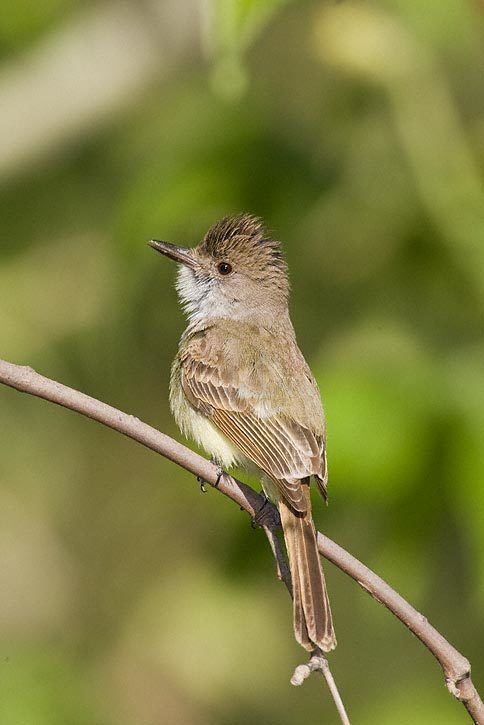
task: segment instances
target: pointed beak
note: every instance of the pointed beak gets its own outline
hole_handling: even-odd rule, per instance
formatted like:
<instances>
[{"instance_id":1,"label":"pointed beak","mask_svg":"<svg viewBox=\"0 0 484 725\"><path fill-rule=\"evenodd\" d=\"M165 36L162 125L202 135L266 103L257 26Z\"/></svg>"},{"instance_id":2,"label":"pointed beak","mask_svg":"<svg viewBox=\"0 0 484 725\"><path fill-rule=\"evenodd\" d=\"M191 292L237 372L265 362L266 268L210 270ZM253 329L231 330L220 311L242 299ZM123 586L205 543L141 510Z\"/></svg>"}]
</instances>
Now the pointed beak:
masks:
<instances>
[{"instance_id":1,"label":"pointed beak","mask_svg":"<svg viewBox=\"0 0 484 725\"><path fill-rule=\"evenodd\" d=\"M197 267L196 261L192 255L190 249L178 246L164 241L150 240L147 244L151 247L162 254L177 262L185 265L193 269Z\"/></svg>"}]
</instances>

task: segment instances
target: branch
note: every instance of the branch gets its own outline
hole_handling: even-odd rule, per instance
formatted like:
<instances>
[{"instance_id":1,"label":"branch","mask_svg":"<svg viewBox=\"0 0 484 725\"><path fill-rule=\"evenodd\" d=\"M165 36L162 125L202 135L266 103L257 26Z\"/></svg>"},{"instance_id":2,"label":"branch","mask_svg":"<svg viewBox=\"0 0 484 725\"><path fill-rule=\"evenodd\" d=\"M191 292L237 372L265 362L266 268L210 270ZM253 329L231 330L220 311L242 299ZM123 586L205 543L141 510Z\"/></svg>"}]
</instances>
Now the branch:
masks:
<instances>
[{"instance_id":1,"label":"branch","mask_svg":"<svg viewBox=\"0 0 484 725\"><path fill-rule=\"evenodd\" d=\"M202 478L236 503L254 519L264 503L263 497L250 487L225 473L217 485L218 471L217 467L193 451L136 418L75 390L40 375L30 368L16 365L0 360L0 382L19 391L31 394L85 415L133 439L181 466L191 473ZM442 667L448 689L465 706L475 725L484 725L484 705L471 679L469 662L423 616L377 575L328 537L318 533L318 547L321 554L354 579L378 601L383 604L415 634L434 656ZM277 560L280 577L287 583L287 569L275 536L275 523L270 523L263 528L270 533L270 542Z\"/></svg>"}]
</instances>

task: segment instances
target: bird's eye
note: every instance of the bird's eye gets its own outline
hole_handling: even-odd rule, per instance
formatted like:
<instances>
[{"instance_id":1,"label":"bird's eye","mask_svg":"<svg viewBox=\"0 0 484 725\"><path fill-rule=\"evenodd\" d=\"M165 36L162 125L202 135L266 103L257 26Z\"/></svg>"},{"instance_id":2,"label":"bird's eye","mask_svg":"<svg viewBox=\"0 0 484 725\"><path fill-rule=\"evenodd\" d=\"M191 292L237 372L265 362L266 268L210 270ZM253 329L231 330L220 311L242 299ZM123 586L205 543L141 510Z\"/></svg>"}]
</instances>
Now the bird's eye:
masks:
<instances>
[{"instance_id":1,"label":"bird's eye","mask_svg":"<svg viewBox=\"0 0 484 725\"><path fill-rule=\"evenodd\" d=\"M220 262L217 267L218 270L221 275L227 275L231 273L232 271L232 265L227 262Z\"/></svg>"}]
</instances>

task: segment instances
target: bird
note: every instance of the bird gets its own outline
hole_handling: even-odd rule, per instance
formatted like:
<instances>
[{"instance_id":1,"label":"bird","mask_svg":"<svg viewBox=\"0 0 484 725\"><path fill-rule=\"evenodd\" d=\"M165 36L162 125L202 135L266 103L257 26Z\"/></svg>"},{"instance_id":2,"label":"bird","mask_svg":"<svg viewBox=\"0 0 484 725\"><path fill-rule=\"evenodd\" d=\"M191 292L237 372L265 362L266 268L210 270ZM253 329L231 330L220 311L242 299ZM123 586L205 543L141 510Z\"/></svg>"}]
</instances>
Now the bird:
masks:
<instances>
[{"instance_id":1,"label":"bird","mask_svg":"<svg viewBox=\"0 0 484 725\"><path fill-rule=\"evenodd\" d=\"M310 653L317 648L325 652L333 650L336 644L332 615L317 542L311 507L310 482L314 480L323 499L327 501L326 421L316 380L298 346L288 307L290 287L287 265L281 244L266 228L260 217L244 213L225 217L213 224L195 247L183 247L160 240L151 240L148 245L179 264L176 287L187 321L171 371L170 384L170 406L176 422L182 433L202 447L223 471L236 466L258 476L265 494L278 508L290 567L293 593L293 624L296 641Z\"/></svg>"}]
</instances>

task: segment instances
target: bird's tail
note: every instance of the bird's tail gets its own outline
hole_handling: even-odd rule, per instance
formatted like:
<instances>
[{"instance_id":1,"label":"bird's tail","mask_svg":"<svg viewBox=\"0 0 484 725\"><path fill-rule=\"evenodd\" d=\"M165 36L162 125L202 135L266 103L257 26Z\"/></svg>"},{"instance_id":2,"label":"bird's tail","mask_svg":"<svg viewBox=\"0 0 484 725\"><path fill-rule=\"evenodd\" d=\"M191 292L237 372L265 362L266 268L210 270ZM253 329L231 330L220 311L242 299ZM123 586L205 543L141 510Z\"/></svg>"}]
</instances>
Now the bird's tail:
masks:
<instances>
[{"instance_id":1,"label":"bird's tail","mask_svg":"<svg viewBox=\"0 0 484 725\"><path fill-rule=\"evenodd\" d=\"M336 646L336 641L327 591L319 553L317 547L315 526L312 519L309 486L305 486L307 501L307 511L303 514L294 512L283 500L279 500L279 509L290 566L293 588L294 630L296 639L306 650L311 651L317 646L324 651L333 650Z\"/></svg>"}]
</instances>

